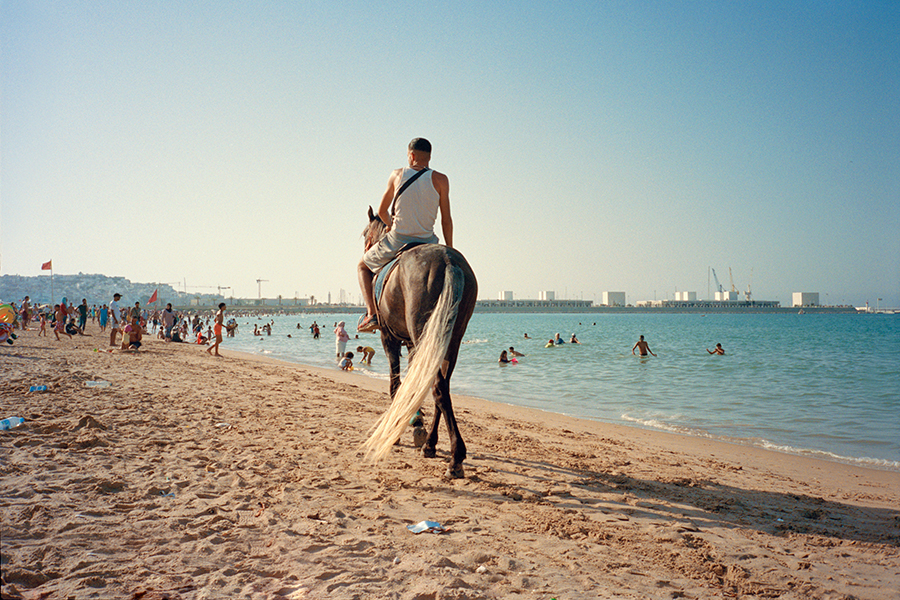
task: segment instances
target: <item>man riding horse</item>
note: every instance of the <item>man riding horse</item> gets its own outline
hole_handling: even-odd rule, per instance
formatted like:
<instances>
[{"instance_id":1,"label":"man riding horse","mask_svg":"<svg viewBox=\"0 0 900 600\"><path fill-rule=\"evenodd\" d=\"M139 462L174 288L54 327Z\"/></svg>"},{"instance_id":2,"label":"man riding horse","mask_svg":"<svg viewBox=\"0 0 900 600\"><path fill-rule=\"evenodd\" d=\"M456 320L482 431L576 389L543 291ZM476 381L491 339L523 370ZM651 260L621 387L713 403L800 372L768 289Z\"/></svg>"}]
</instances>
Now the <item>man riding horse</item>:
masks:
<instances>
[{"instance_id":1,"label":"man riding horse","mask_svg":"<svg viewBox=\"0 0 900 600\"><path fill-rule=\"evenodd\" d=\"M423 138L415 138L408 145L408 167L394 170L390 175L388 185L380 203L377 215L388 228L387 236L366 251L358 266L359 281L367 307L367 313L358 325L358 332L372 332L379 328L373 286L374 274L396 257L399 251L405 246L412 243L439 243L434 231L434 225L440 208L444 245L453 248L453 225L450 213L449 196L449 181L446 175L429 169L432 148L430 142ZM406 189L402 186L415 177ZM402 187L402 195L396 197Z\"/></svg>"},{"instance_id":2,"label":"man riding horse","mask_svg":"<svg viewBox=\"0 0 900 600\"><path fill-rule=\"evenodd\" d=\"M377 215L369 207L369 222L364 233L366 251L359 265L359 278L369 312L359 322L359 332L379 330L390 369L390 393L393 403L376 425L363 446L368 457L378 460L385 458L429 395L435 402L434 417L422 450L425 457L435 457L439 422L443 419L447 425L451 446L447 476L463 478L466 450L452 407L449 384L468 322L473 312L477 296L477 280L464 256L452 247L453 229L449 206L449 184L447 176L428 169L432 145L426 139L416 138L410 142L408 149L409 167L395 170L391 175ZM400 380L400 345L409 348L409 367L402 384ZM433 229L439 209L445 245L440 245ZM381 272L373 283L376 271Z\"/></svg>"}]
</instances>

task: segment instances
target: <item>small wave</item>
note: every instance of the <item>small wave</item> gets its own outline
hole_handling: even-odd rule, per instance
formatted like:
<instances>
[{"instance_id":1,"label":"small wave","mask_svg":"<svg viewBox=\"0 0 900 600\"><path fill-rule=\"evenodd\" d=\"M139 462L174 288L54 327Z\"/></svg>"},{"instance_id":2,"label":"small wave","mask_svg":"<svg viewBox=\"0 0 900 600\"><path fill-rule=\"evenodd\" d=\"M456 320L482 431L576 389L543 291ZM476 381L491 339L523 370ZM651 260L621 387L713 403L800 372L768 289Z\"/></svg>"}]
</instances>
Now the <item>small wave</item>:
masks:
<instances>
[{"instance_id":1,"label":"small wave","mask_svg":"<svg viewBox=\"0 0 900 600\"><path fill-rule=\"evenodd\" d=\"M650 428L657 429L694 437L701 437L713 439L716 437L707 432L700 430L682 426L674 425L655 419L644 419L633 417L624 413L620 418L625 421L639 424Z\"/></svg>"},{"instance_id":2,"label":"small wave","mask_svg":"<svg viewBox=\"0 0 900 600\"><path fill-rule=\"evenodd\" d=\"M365 368L361 367L354 366L353 372L355 373L376 379L387 381L389 380L389 374L378 373Z\"/></svg>"},{"instance_id":3,"label":"small wave","mask_svg":"<svg viewBox=\"0 0 900 600\"><path fill-rule=\"evenodd\" d=\"M487 339L474 339L472 340L465 340L461 343L464 344L476 344L487 343L491 341Z\"/></svg>"},{"instance_id":4,"label":"small wave","mask_svg":"<svg viewBox=\"0 0 900 600\"><path fill-rule=\"evenodd\" d=\"M825 451L803 448L798 448L790 446L776 444L763 439L754 444L766 449L785 453L811 457L854 465L894 471L900 471L900 461L893 461L885 459L879 459L867 457L849 457Z\"/></svg>"},{"instance_id":5,"label":"small wave","mask_svg":"<svg viewBox=\"0 0 900 600\"><path fill-rule=\"evenodd\" d=\"M849 457L825 451L777 444L761 438L752 439L713 435L705 431L687 427L675 425L656 419L643 419L624 414L620 418L624 421L635 423L645 427L693 437L698 437L742 445L748 445L782 453L809 457L852 465L891 471L900 471L900 461L895 461L865 457Z\"/></svg>"}]
</instances>

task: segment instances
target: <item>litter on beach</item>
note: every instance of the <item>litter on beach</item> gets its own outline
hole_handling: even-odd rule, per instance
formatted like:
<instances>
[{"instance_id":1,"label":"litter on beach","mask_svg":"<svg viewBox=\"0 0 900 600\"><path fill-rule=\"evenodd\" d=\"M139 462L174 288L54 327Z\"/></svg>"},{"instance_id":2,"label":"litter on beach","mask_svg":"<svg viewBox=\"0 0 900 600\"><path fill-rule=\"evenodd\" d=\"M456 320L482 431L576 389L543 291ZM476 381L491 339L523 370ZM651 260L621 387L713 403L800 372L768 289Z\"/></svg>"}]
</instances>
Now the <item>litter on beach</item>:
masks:
<instances>
[{"instance_id":1,"label":"litter on beach","mask_svg":"<svg viewBox=\"0 0 900 600\"><path fill-rule=\"evenodd\" d=\"M34 385L29 388L29 392L40 392L47 391L47 386L45 385Z\"/></svg>"},{"instance_id":2,"label":"litter on beach","mask_svg":"<svg viewBox=\"0 0 900 600\"><path fill-rule=\"evenodd\" d=\"M413 533L418 534L423 532L442 533L446 531L439 522L428 521L422 521L414 525L408 525L407 529Z\"/></svg>"}]
</instances>

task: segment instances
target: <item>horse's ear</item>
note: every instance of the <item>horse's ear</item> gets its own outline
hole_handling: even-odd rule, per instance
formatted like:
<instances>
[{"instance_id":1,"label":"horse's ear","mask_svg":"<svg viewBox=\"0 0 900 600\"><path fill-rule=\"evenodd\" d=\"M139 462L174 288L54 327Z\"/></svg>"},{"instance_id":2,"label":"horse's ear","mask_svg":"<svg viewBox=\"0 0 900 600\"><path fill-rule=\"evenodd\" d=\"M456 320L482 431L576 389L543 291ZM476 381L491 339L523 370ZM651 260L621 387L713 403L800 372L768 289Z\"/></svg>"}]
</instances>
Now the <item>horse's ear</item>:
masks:
<instances>
[{"instance_id":1,"label":"horse's ear","mask_svg":"<svg viewBox=\"0 0 900 600\"><path fill-rule=\"evenodd\" d=\"M371 206L369 206L368 209L368 215L370 222L376 220L377 217L374 214L373 210Z\"/></svg>"}]
</instances>

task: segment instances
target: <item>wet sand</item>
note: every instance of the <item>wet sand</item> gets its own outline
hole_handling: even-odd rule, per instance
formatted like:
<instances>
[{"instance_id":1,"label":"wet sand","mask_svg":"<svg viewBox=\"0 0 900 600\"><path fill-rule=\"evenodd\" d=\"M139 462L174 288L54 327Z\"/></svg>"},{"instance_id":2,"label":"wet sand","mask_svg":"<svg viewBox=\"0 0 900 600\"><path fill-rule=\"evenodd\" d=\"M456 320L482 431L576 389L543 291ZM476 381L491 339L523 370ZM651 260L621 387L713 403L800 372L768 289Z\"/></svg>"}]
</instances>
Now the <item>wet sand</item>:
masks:
<instances>
[{"instance_id":1,"label":"wet sand","mask_svg":"<svg viewBox=\"0 0 900 600\"><path fill-rule=\"evenodd\" d=\"M900 596L900 473L867 469L688 437L586 421L456 395L455 405L469 452L465 480L444 479L448 443L442 427L437 459L427 459L414 449L410 430L383 464L365 464L357 448L389 402L386 383L355 374L269 361L229 351L227 337L218 360L201 347L150 340L139 353L106 352L107 337L88 326L94 337L40 338L31 330L0 350L0 416L24 416L22 427L0 433L0 495L3 598L388 598L426 600L493 598L773 598L886 599ZM424 520L440 522L447 532L412 534L406 527ZM111 382L108 388L85 387L95 379ZM48 385L48 391L28 393L31 385Z\"/></svg>"}]
</instances>

